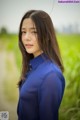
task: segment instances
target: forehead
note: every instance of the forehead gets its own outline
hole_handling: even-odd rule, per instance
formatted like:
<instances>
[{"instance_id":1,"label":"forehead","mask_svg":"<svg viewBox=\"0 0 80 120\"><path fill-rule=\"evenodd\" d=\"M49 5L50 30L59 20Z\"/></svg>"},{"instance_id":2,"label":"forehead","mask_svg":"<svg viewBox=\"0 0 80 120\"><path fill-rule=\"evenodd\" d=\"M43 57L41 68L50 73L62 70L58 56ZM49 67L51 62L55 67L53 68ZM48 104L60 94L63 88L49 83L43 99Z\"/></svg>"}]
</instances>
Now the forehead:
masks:
<instances>
[{"instance_id":1,"label":"forehead","mask_svg":"<svg viewBox=\"0 0 80 120\"><path fill-rule=\"evenodd\" d=\"M33 29L31 28L36 29L35 23L33 22L31 18L26 18L25 20L24 18L22 25L22 29Z\"/></svg>"}]
</instances>

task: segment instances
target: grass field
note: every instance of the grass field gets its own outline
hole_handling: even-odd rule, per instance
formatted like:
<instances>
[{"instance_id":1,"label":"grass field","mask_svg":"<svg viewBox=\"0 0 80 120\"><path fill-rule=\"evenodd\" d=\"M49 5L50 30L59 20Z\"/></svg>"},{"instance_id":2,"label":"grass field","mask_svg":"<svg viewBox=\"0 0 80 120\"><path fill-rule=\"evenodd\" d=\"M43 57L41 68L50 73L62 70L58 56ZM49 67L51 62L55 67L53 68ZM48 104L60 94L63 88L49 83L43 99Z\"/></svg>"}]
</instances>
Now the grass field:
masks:
<instances>
[{"instance_id":1,"label":"grass field","mask_svg":"<svg viewBox=\"0 0 80 120\"><path fill-rule=\"evenodd\" d=\"M60 114L59 116L60 120L80 120L80 35L78 34L69 35L57 34L57 37L59 44L61 52L64 65L65 69L64 75L66 80L66 86L64 95L62 103L60 109ZM16 120L17 118L16 111L18 96L18 92L17 83L19 79L21 64L21 55L18 46L18 39L17 35L10 34L8 35L0 35L0 111L4 111L5 110L9 111L10 115L10 120Z\"/></svg>"}]
</instances>

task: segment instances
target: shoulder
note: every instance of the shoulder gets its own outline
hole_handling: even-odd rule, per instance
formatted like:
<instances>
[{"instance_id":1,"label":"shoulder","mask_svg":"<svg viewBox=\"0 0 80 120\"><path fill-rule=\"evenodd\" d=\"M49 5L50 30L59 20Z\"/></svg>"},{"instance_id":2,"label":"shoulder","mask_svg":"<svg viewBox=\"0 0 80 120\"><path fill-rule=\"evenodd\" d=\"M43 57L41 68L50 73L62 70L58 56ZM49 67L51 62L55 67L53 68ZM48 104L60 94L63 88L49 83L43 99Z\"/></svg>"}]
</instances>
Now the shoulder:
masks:
<instances>
[{"instance_id":1,"label":"shoulder","mask_svg":"<svg viewBox=\"0 0 80 120\"><path fill-rule=\"evenodd\" d=\"M48 61L44 63L41 67L41 75L43 80L42 81L41 85L44 84L50 85L51 86L52 85L53 87L56 83L57 86L62 86L63 91L64 90L65 84L65 79L63 74L58 66L54 63L50 61Z\"/></svg>"},{"instance_id":2,"label":"shoulder","mask_svg":"<svg viewBox=\"0 0 80 120\"><path fill-rule=\"evenodd\" d=\"M48 60L45 62L41 65L40 65L38 70L39 70L41 74L43 74L44 77L48 77L49 75L54 74L59 77L63 77L63 74L59 67L53 62L49 60Z\"/></svg>"}]
</instances>

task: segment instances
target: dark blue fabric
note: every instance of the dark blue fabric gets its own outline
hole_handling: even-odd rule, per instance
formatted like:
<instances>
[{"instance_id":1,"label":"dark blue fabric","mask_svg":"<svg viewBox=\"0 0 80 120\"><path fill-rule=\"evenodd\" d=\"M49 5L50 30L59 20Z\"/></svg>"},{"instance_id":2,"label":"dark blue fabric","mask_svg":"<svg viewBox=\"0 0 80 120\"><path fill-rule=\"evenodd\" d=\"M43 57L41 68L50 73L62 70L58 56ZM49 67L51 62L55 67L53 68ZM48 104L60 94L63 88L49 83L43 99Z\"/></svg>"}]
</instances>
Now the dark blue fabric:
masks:
<instances>
[{"instance_id":1,"label":"dark blue fabric","mask_svg":"<svg viewBox=\"0 0 80 120\"><path fill-rule=\"evenodd\" d=\"M19 100L17 109L18 119L19 120L58 120L58 112L63 95L65 86L65 80L63 75L61 71L55 63L54 63L45 56L44 53L34 58L30 61L30 70L26 76L26 80L24 81L20 87L19 92Z\"/></svg>"}]
</instances>

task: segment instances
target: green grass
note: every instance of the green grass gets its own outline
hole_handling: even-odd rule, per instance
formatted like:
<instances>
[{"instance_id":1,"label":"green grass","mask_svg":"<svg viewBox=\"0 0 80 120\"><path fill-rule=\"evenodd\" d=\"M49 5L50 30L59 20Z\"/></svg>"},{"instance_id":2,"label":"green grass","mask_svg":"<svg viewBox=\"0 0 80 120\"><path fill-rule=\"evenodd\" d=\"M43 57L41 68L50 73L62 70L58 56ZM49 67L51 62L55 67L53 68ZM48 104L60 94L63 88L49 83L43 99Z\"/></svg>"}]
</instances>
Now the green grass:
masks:
<instances>
[{"instance_id":1,"label":"green grass","mask_svg":"<svg viewBox=\"0 0 80 120\"><path fill-rule=\"evenodd\" d=\"M79 120L80 116L80 76L79 78L80 74L80 35L58 35L57 37L58 39L61 51L64 65L65 69L64 76L65 74L66 82L66 86L65 93L63 99L63 101L60 108L60 116L61 120Z\"/></svg>"},{"instance_id":2,"label":"green grass","mask_svg":"<svg viewBox=\"0 0 80 120\"><path fill-rule=\"evenodd\" d=\"M60 116L60 120L79 120L80 118L80 35L78 34L66 35L61 34L57 34L57 37L59 44L61 52L64 65L65 69L64 75L66 80L66 84L65 91L62 103L61 104L59 114L60 112L59 118ZM17 35L1 35L0 38L0 51L6 50L8 52L12 51L14 54L16 62L16 66L17 66L19 72L20 72L21 64L21 55L18 46L18 39ZM13 79L12 80L7 82L7 80L5 80L4 84L5 92L6 90L5 94L7 95L8 100L12 100L15 101L16 99L17 94L16 93L15 82L11 83L11 81L15 81ZM12 93L13 91L14 95L12 97ZM7 62L8 66L10 66L9 63L8 64ZM12 83L13 85L11 88ZM11 69L11 67L8 68Z\"/></svg>"}]
</instances>

